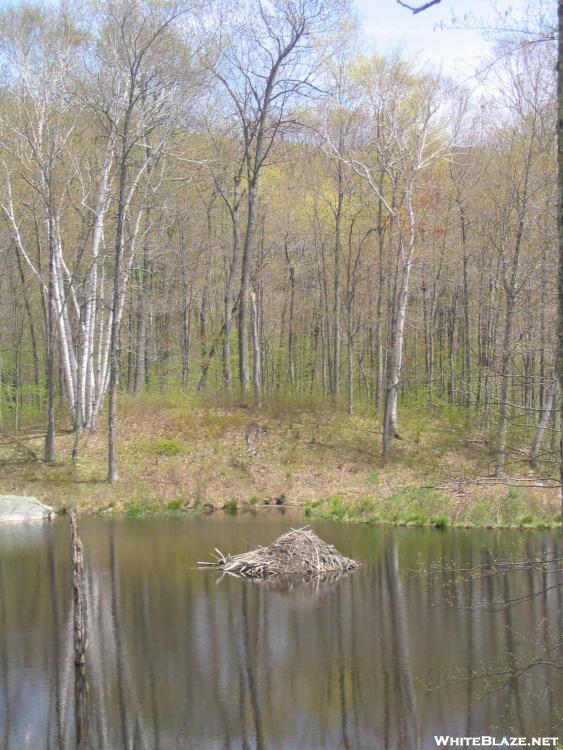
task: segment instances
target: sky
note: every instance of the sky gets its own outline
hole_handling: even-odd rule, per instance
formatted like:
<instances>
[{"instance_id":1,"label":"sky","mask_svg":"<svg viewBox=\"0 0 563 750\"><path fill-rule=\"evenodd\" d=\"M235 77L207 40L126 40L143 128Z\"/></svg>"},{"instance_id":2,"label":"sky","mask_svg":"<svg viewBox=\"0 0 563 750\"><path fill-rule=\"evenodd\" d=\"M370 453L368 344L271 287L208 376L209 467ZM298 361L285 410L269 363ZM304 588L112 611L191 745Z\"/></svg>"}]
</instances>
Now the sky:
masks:
<instances>
[{"instance_id":1,"label":"sky","mask_svg":"<svg viewBox=\"0 0 563 750\"><path fill-rule=\"evenodd\" d=\"M472 75L488 52L489 45L478 31L451 28L452 16L462 20L469 9L476 19L492 19L510 9L515 14L522 10L525 0L495 0L494 4L489 0L445 0L421 13L415 15L398 5L395 0L356 0L355 5L360 17L364 32L377 52L401 44L406 52L441 68L445 74L461 79ZM408 0L411 5L421 4L423 0Z\"/></svg>"}]
</instances>

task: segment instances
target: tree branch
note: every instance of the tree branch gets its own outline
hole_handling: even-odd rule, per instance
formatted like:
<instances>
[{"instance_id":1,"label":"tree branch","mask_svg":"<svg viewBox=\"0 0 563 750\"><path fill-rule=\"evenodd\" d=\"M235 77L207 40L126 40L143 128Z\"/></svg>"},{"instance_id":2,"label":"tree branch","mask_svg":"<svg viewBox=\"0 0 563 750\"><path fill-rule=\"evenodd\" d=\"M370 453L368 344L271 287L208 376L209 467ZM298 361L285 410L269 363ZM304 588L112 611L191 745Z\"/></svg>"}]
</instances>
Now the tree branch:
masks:
<instances>
[{"instance_id":1,"label":"tree branch","mask_svg":"<svg viewBox=\"0 0 563 750\"><path fill-rule=\"evenodd\" d=\"M399 5L409 10L414 14L417 14L424 11L433 6L439 4L442 0L430 0L422 5L420 6L413 6L408 4L402 0L395 0Z\"/></svg>"}]
</instances>

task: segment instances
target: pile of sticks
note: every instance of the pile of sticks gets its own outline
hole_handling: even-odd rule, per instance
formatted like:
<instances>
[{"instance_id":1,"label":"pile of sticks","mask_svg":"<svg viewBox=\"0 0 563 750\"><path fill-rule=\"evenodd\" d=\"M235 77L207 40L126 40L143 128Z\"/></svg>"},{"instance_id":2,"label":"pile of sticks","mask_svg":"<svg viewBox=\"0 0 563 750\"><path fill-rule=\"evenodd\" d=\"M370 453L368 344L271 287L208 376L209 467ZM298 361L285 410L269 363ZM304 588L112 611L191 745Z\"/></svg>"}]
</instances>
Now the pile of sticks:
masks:
<instances>
[{"instance_id":1,"label":"pile of sticks","mask_svg":"<svg viewBox=\"0 0 563 750\"><path fill-rule=\"evenodd\" d=\"M219 568L227 573L247 578L298 577L305 580L336 573L340 574L351 572L358 567L359 563L342 555L332 546L323 541L308 527L291 530L266 547L259 547L252 551L236 555L225 555L216 548L213 562L201 562L197 565Z\"/></svg>"}]
</instances>

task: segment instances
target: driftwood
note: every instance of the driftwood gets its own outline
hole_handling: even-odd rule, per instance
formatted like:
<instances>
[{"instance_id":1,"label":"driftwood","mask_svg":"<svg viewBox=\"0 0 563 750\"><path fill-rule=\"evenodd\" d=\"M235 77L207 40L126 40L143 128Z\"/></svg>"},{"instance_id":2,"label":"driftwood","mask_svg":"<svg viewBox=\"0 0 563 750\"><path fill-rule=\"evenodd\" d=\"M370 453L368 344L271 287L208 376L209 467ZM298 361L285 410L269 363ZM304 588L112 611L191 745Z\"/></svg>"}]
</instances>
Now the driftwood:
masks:
<instances>
[{"instance_id":1,"label":"driftwood","mask_svg":"<svg viewBox=\"0 0 563 750\"><path fill-rule=\"evenodd\" d=\"M355 570L359 563L342 555L332 546L323 541L308 527L292 529L268 546L237 555L225 555L215 548L215 561L197 563L201 566L218 568L227 573L242 577L264 579L270 578L310 580L319 577L335 577Z\"/></svg>"}]
</instances>

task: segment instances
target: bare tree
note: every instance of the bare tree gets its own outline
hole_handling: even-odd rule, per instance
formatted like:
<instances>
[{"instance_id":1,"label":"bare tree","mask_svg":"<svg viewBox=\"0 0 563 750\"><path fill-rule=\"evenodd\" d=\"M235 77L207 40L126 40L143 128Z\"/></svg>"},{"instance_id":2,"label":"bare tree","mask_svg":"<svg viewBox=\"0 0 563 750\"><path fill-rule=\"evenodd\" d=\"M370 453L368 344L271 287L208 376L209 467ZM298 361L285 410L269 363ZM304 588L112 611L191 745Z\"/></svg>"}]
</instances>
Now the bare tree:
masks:
<instances>
[{"instance_id":1,"label":"bare tree","mask_svg":"<svg viewBox=\"0 0 563 750\"><path fill-rule=\"evenodd\" d=\"M68 106L68 80L76 70L83 47L83 37L67 10L61 9L52 14L25 6L3 15L2 52L11 69L11 84L17 106L2 118L2 128L5 135L1 144L4 181L0 204L14 242L18 259L23 259L38 282L42 296L46 328L46 370L48 423L45 442L45 460L51 463L55 458L55 362L57 330L63 365L67 398L74 417L76 401L76 359L71 322L72 307L76 311L76 291L69 282L69 271L63 256L62 222L65 203L68 199L67 187L60 184L68 143L76 129L81 107ZM46 237L49 270L44 274L40 235L36 235L36 244L24 228L25 221L31 221ZM32 203L17 200L21 184L29 186L32 192Z\"/></svg>"},{"instance_id":2,"label":"bare tree","mask_svg":"<svg viewBox=\"0 0 563 750\"><path fill-rule=\"evenodd\" d=\"M253 0L240 10L239 19L229 24L223 22L220 31L220 49L213 68L231 103L232 111L229 116L237 120L241 147L241 164L236 168L234 180L235 191L231 211L234 236L233 253L225 299L225 337L228 337L230 300L233 274L241 252L241 277L238 311L239 373L242 392L246 393L249 386L248 351L248 299L255 240L260 181L270 153L279 133L293 122L289 109L298 96L305 94L313 86L312 37L326 27L331 15L331 4L322 0L291 0L287 2L276 1L268 5ZM238 226L242 164L246 181L246 222L241 251Z\"/></svg>"},{"instance_id":3,"label":"bare tree","mask_svg":"<svg viewBox=\"0 0 563 750\"><path fill-rule=\"evenodd\" d=\"M133 200L138 192L151 164L162 153L166 139L163 126L169 119L174 106L174 95L177 89L177 79L165 54L176 41L174 26L185 12L185 6L176 4L162 6L148 2L140 4L129 0L118 0L106 6L101 20L104 30L98 51L100 77L98 90L92 93L102 95L93 99L93 106L100 111L116 141L116 184L117 188L113 266L113 284L109 338L108 481L115 482L118 478L117 455L117 405L119 362L119 338L126 283L140 233L142 211L137 211L129 238L126 232ZM147 145L152 136L156 145ZM126 255L126 239L130 247Z\"/></svg>"},{"instance_id":4,"label":"bare tree","mask_svg":"<svg viewBox=\"0 0 563 750\"><path fill-rule=\"evenodd\" d=\"M397 406L401 372L410 281L418 229L417 216L417 191L421 188L420 178L435 162L449 154L450 146L444 132L437 128L441 103L438 81L429 76L418 78L416 95L411 88L412 72L400 62L380 65L377 61L358 122L355 137L344 144L335 144L326 133L327 145L336 158L344 160L363 178L380 206L380 213L384 207L396 230L396 252L394 264L394 290L392 302L386 370L386 392L384 405L383 456L388 456L391 438L399 436Z\"/></svg>"}]
</instances>

